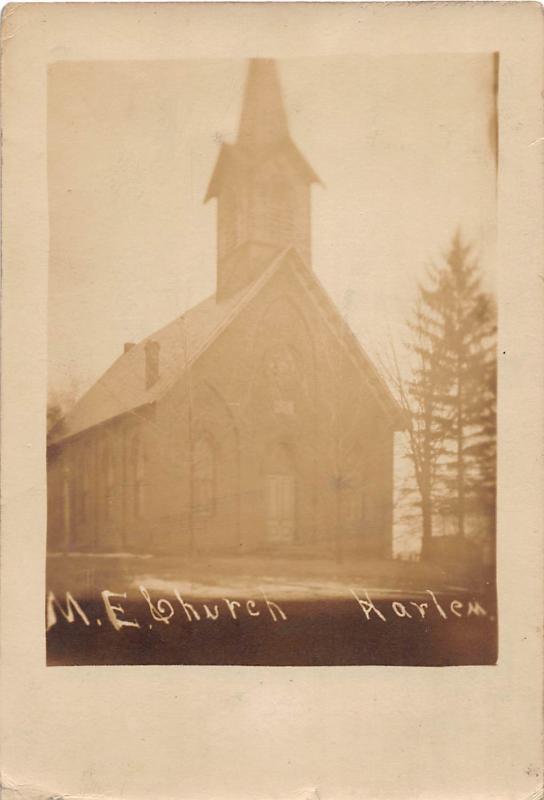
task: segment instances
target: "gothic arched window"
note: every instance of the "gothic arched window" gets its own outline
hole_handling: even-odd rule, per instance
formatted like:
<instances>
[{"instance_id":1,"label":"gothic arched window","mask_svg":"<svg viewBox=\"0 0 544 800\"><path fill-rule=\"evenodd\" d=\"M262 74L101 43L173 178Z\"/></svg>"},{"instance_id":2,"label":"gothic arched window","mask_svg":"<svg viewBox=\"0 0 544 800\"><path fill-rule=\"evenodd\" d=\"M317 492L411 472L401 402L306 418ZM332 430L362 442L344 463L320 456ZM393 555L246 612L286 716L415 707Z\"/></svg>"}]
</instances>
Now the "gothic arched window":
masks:
<instances>
[{"instance_id":1,"label":"gothic arched window","mask_svg":"<svg viewBox=\"0 0 544 800\"><path fill-rule=\"evenodd\" d=\"M215 507L215 451L208 437L201 437L196 442L193 451L193 507L196 514L206 516L210 516L214 513Z\"/></svg>"},{"instance_id":2,"label":"gothic arched window","mask_svg":"<svg viewBox=\"0 0 544 800\"><path fill-rule=\"evenodd\" d=\"M292 415L295 410L295 403L297 382L301 380L301 371L299 367L293 350L285 345L275 345L265 353L265 367L269 394L275 414Z\"/></svg>"}]
</instances>

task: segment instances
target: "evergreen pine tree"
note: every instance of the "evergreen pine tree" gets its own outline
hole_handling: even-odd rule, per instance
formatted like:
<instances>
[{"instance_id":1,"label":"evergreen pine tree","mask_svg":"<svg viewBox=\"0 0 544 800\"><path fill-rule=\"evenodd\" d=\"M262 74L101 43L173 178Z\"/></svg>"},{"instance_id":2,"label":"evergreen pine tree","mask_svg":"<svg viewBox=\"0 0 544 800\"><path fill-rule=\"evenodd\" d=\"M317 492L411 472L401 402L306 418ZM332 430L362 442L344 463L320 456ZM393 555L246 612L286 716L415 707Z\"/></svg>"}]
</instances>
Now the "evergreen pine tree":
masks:
<instances>
[{"instance_id":1,"label":"evergreen pine tree","mask_svg":"<svg viewBox=\"0 0 544 800\"><path fill-rule=\"evenodd\" d=\"M444 451L441 467L441 477L445 492L441 510L455 517L457 535L463 538L466 534L467 515L479 511L479 506L486 493L485 484L494 485L495 399L494 380L496 356L495 345L496 328L494 306L489 295L482 290L478 264L470 257L470 247L463 244L458 233L454 238L444 265L440 270L437 291L443 320L444 336L442 351L442 367L447 391L442 399L444 412L440 421L444 440Z\"/></svg>"},{"instance_id":2,"label":"evergreen pine tree","mask_svg":"<svg viewBox=\"0 0 544 800\"><path fill-rule=\"evenodd\" d=\"M408 390L411 421L409 453L413 462L421 503L423 536L422 557L428 556L431 545L433 514L440 513L454 518L457 535L464 538L467 531L467 515L475 513L489 520L488 530L494 530L496 409L496 314L492 298L483 291L478 266L457 233L442 265L429 270L426 285L420 285L418 303L410 327L412 334L411 348L416 361Z\"/></svg>"},{"instance_id":3,"label":"evergreen pine tree","mask_svg":"<svg viewBox=\"0 0 544 800\"><path fill-rule=\"evenodd\" d=\"M403 404L409 412L409 429L408 454L412 462L419 498L418 504L421 510L422 532L421 554L424 559L430 556L433 533L433 519L439 500L437 489L437 476L440 460L444 453L445 406L444 401L448 386L448 374L444 368L445 322L441 307L441 298L439 290L440 276L435 268L428 272L428 281L432 289L419 285L419 297L413 317L409 324L411 335L410 349L414 365Z\"/></svg>"}]
</instances>

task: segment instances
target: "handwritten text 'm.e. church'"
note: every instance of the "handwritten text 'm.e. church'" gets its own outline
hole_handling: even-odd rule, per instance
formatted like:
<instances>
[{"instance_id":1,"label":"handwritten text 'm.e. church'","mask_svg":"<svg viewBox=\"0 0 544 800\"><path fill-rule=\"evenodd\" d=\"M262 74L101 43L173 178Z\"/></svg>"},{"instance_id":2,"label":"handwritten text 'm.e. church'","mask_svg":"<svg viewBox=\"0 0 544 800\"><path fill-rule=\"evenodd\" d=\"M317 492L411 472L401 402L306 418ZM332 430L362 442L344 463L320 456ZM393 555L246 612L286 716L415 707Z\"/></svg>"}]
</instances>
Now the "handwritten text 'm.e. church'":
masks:
<instances>
[{"instance_id":1,"label":"handwritten text 'm.e. church'","mask_svg":"<svg viewBox=\"0 0 544 800\"><path fill-rule=\"evenodd\" d=\"M180 616L189 623L197 623L208 620L213 622L227 618L232 620L266 618L275 623L286 623L289 615L277 602L270 600L261 590L262 600L247 599L242 601L224 598L211 602L188 602L182 598L178 590L174 590L175 603L163 597L154 601L146 587L140 585L139 590L146 603L152 622L148 622L149 628L155 623L168 625L175 616ZM432 590L426 589L424 595L426 599L380 602L379 606L372 600L367 590L357 591L350 589L350 593L360 608L363 622L373 620L384 623L393 619L434 619L443 620L467 617L488 617L486 609L476 600L462 601L458 599L440 601ZM47 631L57 623L59 613L69 624L79 620L89 627L93 624L89 614L68 590L65 594L64 605L50 590L47 597ZM127 600L127 592L117 593L103 589L101 598L108 621L116 631L129 628L141 628L143 623L130 617L121 601ZM95 625L102 626L102 618L95 618Z\"/></svg>"}]
</instances>

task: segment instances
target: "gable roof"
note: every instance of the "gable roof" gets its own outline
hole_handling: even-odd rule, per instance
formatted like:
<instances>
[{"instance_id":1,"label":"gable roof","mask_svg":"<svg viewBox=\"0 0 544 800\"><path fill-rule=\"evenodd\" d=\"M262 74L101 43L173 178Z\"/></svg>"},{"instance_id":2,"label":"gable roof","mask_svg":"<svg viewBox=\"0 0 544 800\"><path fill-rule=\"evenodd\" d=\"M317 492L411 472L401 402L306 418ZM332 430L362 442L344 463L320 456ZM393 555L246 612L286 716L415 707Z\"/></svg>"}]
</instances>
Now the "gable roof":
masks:
<instances>
[{"instance_id":1,"label":"gable roof","mask_svg":"<svg viewBox=\"0 0 544 800\"><path fill-rule=\"evenodd\" d=\"M212 343L215 339L238 315L242 309L283 266L290 266L321 311L327 323L366 374L371 388L390 415L396 418L400 413L397 404L384 381L355 336L314 274L291 247L276 255L258 279L238 292L220 301L213 295L200 302L175 320L133 346L128 352L123 353L52 430L49 436L49 444L56 444L86 430L152 403L161 398ZM146 387L145 374L145 346L150 340L159 343L159 379L150 387Z\"/></svg>"},{"instance_id":2,"label":"gable roof","mask_svg":"<svg viewBox=\"0 0 544 800\"><path fill-rule=\"evenodd\" d=\"M255 294L271 273L280 258L275 258L257 281L220 302L214 294L200 302L170 323L134 345L128 352L122 353L90 389L79 399L75 405L52 429L48 438L49 444L55 444L102 423L158 400L210 344L213 340L238 312L246 300ZM159 379L150 387L146 389L145 372L145 344L151 340L159 343Z\"/></svg>"},{"instance_id":3,"label":"gable roof","mask_svg":"<svg viewBox=\"0 0 544 800\"><path fill-rule=\"evenodd\" d=\"M234 183L242 176L247 176L251 171L256 169L269 160L279 156L285 157L304 181L309 184L314 183L321 184L323 183L304 157L299 149L290 137L285 137L257 155L245 150L237 143L231 144L223 143L220 150L208 187L204 200L205 203L214 198L219 196L222 186L230 182Z\"/></svg>"},{"instance_id":4,"label":"gable roof","mask_svg":"<svg viewBox=\"0 0 544 800\"><path fill-rule=\"evenodd\" d=\"M352 359L364 372L369 387L381 405L391 418L396 431L405 427L405 415L391 391L384 378L366 352L362 345L338 310L328 293L314 273L297 254L295 274L322 313L325 321L347 351Z\"/></svg>"}]
</instances>

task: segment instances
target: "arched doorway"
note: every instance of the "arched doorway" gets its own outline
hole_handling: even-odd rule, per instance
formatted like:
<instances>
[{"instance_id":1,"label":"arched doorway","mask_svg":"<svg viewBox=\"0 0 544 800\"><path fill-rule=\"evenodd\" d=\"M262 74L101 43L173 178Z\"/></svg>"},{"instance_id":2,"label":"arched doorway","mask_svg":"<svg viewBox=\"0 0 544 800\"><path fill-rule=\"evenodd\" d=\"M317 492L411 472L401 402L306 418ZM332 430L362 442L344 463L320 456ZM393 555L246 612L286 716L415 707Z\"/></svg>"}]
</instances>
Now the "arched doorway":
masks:
<instances>
[{"instance_id":1,"label":"arched doorway","mask_svg":"<svg viewBox=\"0 0 544 800\"><path fill-rule=\"evenodd\" d=\"M290 544L294 541L296 534L296 478L292 454L287 444L279 443L272 447L266 458L264 479L265 483L265 533L267 543L274 545Z\"/></svg>"},{"instance_id":2,"label":"arched doorway","mask_svg":"<svg viewBox=\"0 0 544 800\"><path fill-rule=\"evenodd\" d=\"M345 549L359 552L367 549L368 540L371 533L370 527L372 504L372 490L373 472L367 459L365 451L361 443L357 441L351 448L344 462L344 470L341 491L341 510L340 531Z\"/></svg>"}]
</instances>

